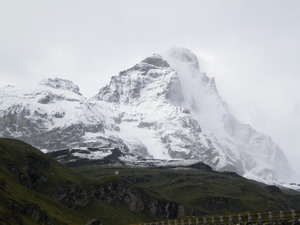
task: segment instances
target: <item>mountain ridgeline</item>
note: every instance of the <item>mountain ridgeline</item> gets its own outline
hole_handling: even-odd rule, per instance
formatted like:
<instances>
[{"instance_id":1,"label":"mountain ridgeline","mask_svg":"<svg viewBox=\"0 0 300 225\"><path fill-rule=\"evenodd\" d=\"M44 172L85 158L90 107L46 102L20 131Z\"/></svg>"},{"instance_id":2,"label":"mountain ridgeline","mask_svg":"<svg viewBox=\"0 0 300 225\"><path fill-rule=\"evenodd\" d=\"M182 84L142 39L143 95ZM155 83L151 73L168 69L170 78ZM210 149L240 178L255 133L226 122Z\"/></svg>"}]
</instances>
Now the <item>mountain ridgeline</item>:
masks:
<instances>
[{"instance_id":1,"label":"mountain ridgeline","mask_svg":"<svg viewBox=\"0 0 300 225\"><path fill-rule=\"evenodd\" d=\"M132 164L139 161L160 159L167 161L185 162L200 161L219 171L232 171L249 178L261 181L278 183L286 181L291 173L291 169L285 156L280 148L273 142L271 138L236 120L218 93L214 79L201 72L197 58L193 53L186 49L171 49L166 55L152 55L134 66L112 77L110 83L101 89L97 95L89 99L82 96L77 85L70 81L56 78L44 80L38 84L26 88L11 86L7 86L0 89L0 135L4 137L21 139L48 153L62 162L74 165L97 163L112 162L122 164Z\"/></svg>"}]
</instances>

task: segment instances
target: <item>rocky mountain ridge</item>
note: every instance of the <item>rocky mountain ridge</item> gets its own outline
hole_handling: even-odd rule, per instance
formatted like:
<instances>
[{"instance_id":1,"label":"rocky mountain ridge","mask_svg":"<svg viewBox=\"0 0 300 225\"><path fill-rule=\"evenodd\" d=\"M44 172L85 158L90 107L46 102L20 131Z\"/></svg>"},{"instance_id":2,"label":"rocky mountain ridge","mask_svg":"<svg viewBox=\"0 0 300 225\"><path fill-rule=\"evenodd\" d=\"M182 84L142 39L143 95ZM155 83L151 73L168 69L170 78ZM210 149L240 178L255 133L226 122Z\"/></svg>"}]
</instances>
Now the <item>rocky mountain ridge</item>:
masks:
<instances>
[{"instance_id":1,"label":"rocky mountain ridge","mask_svg":"<svg viewBox=\"0 0 300 225\"><path fill-rule=\"evenodd\" d=\"M89 100L81 95L78 87L70 81L56 78L43 81L38 85L27 88L8 86L0 89L0 136L19 138L47 152L62 149L87 149L80 153L73 151L74 156L85 159L101 159L107 156L103 149L110 150L116 148L128 156L127 161L136 160L136 157L149 159L178 160L199 160L218 170L227 170L236 172L246 177L266 182L280 182L286 180L291 173L291 169L285 156L280 148L267 136L256 131L248 125L243 124L236 120L230 112L227 105L220 96L217 90L214 79L201 72L197 58L193 53L186 49L172 49L167 55L153 55L145 59L131 68L112 77L108 85L100 89L99 93ZM91 151L87 148L95 148L99 150Z\"/></svg>"}]
</instances>

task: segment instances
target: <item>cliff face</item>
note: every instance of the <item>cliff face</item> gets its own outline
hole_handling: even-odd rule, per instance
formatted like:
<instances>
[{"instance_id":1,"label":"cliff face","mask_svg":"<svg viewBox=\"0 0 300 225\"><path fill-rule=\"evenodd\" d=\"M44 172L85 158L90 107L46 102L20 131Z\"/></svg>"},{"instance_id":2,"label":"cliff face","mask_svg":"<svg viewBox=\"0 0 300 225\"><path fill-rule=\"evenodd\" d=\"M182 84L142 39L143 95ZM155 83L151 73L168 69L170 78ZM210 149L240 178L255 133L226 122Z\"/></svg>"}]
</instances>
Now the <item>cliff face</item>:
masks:
<instances>
[{"instance_id":1,"label":"cliff face","mask_svg":"<svg viewBox=\"0 0 300 225\"><path fill-rule=\"evenodd\" d=\"M24 224L24 216L30 218L30 219L38 224L56 225L49 218L47 211L41 210L39 206L35 204L31 204L23 205L15 201L11 200L11 201L6 202L8 210L8 212L0 217L0 222L3 224L11 224L13 220L14 221L18 224Z\"/></svg>"},{"instance_id":2,"label":"cliff face","mask_svg":"<svg viewBox=\"0 0 300 225\"><path fill-rule=\"evenodd\" d=\"M50 195L70 208L75 209L85 206L90 203L91 199L95 198L96 199L110 204L123 207L134 213L145 213L150 212L154 216L165 218L167 219L172 218L178 218L186 216L200 215L204 214L199 211L194 209L185 207L184 205L173 201L169 201L155 198L148 194L145 190L136 187L124 180L116 180L112 181L109 181L102 184L89 185L85 187L80 187L70 183L65 183L59 186L58 191Z\"/></svg>"}]
</instances>

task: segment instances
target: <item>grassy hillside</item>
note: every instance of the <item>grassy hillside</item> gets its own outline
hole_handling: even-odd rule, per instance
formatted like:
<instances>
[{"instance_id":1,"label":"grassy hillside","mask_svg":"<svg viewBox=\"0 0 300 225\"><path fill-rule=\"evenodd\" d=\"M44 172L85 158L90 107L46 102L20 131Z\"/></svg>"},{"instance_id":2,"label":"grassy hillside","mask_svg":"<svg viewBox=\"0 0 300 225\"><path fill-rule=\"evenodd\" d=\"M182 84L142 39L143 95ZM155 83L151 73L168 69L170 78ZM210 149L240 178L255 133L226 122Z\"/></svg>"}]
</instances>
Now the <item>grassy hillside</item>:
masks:
<instances>
[{"instance_id":1,"label":"grassy hillside","mask_svg":"<svg viewBox=\"0 0 300 225\"><path fill-rule=\"evenodd\" d=\"M73 174L71 170L51 159L24 142L6 139L0 139L0 181L1 185L0 198L0 221L4 224L35 224L39 224L48 217L49 221L55 224L83 224L87 221L82 216L55 200L47 196L40 193L35 190L42 190L42 188L50 189L56 184L65 180L69 180L80 183L80 179ZM42 177L48 180L44 182L38 181L38 177ZM34 182L40 182L40 185Z\"/></svg>"},{"instance_id":2,"label":"grassy hillside","mask_svg":"<svg viewBox=\"0 0 300 225\"><path fill-rule=\"evenodd\" d=\"M119 182L123 182L122 178L106 176L104 179L87 179L47 156L31 146L21 141L8 139L0 139L0 224L41 224L46 221L52 224L66 224L79 225L86 224L90 219L99 218L104 224L119 225L133 223L137 221L147 221L155 219L155 217L145 213L136 214L132 213L123 206L119 206L101 201L92 196L83 196L90 190L89 188L94 185L101 185L106 187L106 183L112 183L117 186ZM73 207L76 203L80 206ZM57 195L62 195L56 199Z\"/></svg>"},{"instance_id":3,"label":"grassy hillside","mask_svg":"<svg viewBox=\"0 0 300 225\"><path fill-rule=\"evenodd\" d=\"M252 181L247 180L233 173L220 173L205 169L179 168L175 169L169 168L139 168L92 166L79 167L71 169L57 162L31 146L21 141L0 138L0 224L22 224L26 225L41 224L70 224L74 225L85 224L95 217L107 225L120 225L159 220L184 216L215 214L223 214L228 212L280 210L287 210L292 208L299 209L300 201L299 193L290 190L288 194L273 186L268 186ZM119 171L119 175L115 175L115 170Z\"/></svg>"},{"instance_id":4,"label":"grassy hillside","mask_svg":"<svg viewBox=\"0 0 300 225\"><path fill-rule=\"evenodd\" d=\"M138 186L153 192L162 197L169 200L178 202L207 214L223 214L229 212L256 211L267 211L286 210L299 208L300 198L300 192L288 191L289 195L275 186L268 186L254 181L248 180L234 173L225 172L223 173L199 169L175 168L164 169L146 168L105 168L98 166L75 168L77 172L85 176L96 178L106 177L114 173L115 170L119 171L119 176Z\"/></svg>"}]
</instances>

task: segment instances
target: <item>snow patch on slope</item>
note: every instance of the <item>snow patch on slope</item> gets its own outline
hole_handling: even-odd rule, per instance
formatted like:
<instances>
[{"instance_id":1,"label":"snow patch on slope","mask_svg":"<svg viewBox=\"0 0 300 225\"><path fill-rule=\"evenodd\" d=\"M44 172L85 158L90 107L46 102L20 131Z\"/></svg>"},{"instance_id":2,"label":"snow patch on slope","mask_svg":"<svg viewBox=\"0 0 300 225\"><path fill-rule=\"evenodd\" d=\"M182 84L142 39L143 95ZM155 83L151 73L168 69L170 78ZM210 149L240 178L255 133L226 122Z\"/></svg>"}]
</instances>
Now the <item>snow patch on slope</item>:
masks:
<instances>
[{"instance_id":1,"label":"snow patch on slope","mask_svg":"<svg viewBox=\"0 0 300 225\"><path fill-rule=\"evenodd\" d=\"M126 141L126 142L128 146L132 145L130 143L138 142L143 144L147 149L148 153L157 159L171 159L165 147L161 142L160 137L156 135L155 131L145 128L142 129L138 127L138 123L127 122L123 122L120 126L120 132L118 136Z\"/></svg>"}]
</instances>

